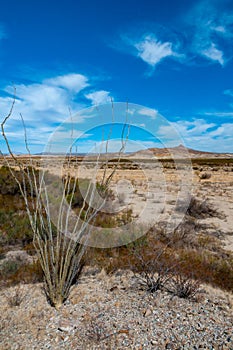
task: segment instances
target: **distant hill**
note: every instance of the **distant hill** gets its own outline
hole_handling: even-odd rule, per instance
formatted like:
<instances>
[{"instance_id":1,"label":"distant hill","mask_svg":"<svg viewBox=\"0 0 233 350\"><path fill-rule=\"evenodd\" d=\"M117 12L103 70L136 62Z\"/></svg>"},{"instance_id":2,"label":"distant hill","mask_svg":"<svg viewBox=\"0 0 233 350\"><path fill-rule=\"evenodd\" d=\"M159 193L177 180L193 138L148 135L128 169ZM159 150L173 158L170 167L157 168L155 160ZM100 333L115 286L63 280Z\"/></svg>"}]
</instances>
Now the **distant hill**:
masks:
<instances>
[{"instance_id":1,"label":"distant hill","mask_svg":"<svg viewBox=\"0 0 233 350\"><path fill-rule=\"evenodd\" d=\"M220 158L226 158L233 159L233 153L222 153L202 151L184 147L182 144L178 146L169 148L150 148L141 150L134 152L127 152L122 155L121 158L130 159L149 159L153 156L157 158L165 159L169 159L174 157L178 158L182 158L187 157L188 154L190 158L198 159L203 158L203 159ZM63 157L67 155L64 153L58 153L43 152L39 153L30 155L35 158L46 157ZM86 158L92 160L96 159L97 154L91 153L87 154L83 153L71 153L71 156L74 157ZM100 159L105 158L114 158L112 159L118 158L119 154L118 152L112 153L109 152L107 155L105 153L101 154ZM23 154L19 152L14 152L15 156L22 158L27 158L30 156L27 154ZM6 156L10 154L5 154Z\"/></svg>"},{"instance_id":2,"label":"distant hill","mask_svg":"<svg viewBox=\"0 0 233 350\"><path fill-rule=\"evenodd\" d=\"M201 151L189 148L184 147L183 145L179 145L179 146L168 148L149 148L144 150L140 150L129 155L127 156L130 158L151 158L152 155L158 158L162 158L166 159L174 157L173 156L182 158L188 155L192 158L233 158L233 153L217 153L213 152Z\"/></svg>"}]
</instances>

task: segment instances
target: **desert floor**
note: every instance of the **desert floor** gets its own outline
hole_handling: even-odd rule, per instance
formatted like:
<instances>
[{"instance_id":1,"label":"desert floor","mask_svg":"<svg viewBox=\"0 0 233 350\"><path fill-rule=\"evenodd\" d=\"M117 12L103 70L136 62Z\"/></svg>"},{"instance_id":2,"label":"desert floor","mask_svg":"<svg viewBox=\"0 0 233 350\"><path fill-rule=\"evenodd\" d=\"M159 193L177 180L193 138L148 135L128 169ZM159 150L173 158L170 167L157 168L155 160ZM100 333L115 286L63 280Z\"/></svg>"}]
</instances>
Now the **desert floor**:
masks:
<instances>
[{"instance_id":1,"label":"desert floor","mask_svg":"<svg viewBox=\"0 0 233 350\"><path fill-rule=\"evenodd\" d=\"M109 275L97 267L85 267L78 284L73 289L70 297L59 311L49 306L42 291L40 283L32 284L22 284L2 289L0 293L0 328L1 332L0 349L4 350L23 349L123 349L225 349L233 349L232 325L233 321L233 298L232 293L202 284L197 300L187 300L159 291L152 295L146 292L131 271L119 270ZM147 227L169 221L174 227L182 221L185 213L175 211L180 202L188 204L192 196L212 206L218 214L205 218L200 217L196 220L203 225L205 233L216 238L225 251L233 251L233 231L232 227L233 211L233 165L194 164L193 168L176 172L169 162L159 165L144 163L139 166L121 165L114 175L111 188L115 197L108 209L114 213L132 209L132 218L135 225L143 225ZM79 172L83 178L93 178L93 167L87 163ZM18 306L11 305L17 295L20 301ZM59 175L61 170L57 166L52 172ZM98 172L97 179L102 177L104 169Z\"/></svg>"}]
</instances>

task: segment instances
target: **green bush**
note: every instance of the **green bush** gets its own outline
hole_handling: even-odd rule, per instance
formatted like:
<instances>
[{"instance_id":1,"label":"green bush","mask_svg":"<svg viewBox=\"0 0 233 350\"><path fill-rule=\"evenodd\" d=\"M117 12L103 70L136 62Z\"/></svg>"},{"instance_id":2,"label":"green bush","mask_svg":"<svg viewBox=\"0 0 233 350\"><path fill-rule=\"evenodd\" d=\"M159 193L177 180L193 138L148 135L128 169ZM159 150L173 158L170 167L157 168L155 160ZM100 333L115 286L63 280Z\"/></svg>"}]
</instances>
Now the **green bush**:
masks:
<instances>
[{"instance_id":1,"label":"green bush","mask_svg":"<svg viewBox=\"0 0 233 350\"><path fill-rule=\"evenodd\" d=\"M15 274L18 270L20 266L20 263L18 261L12 260L7 260L2 263L0 270L0 275L2 279L6 279L11 276Z\"/></svg>"},{"instance_id":2,"label":"green bush","mask_svg":"<svg viewBox=\"0 0 233 350\"><path fill-rule=\"evenodd\" d=\"M7 261L2 264L0 271L1 283L2 285L8 286L17 284L22 283L33 283L42 282L43 280L43 272L41 268L41 266L38 261L36 261L31 264L23 264L22 262L16 261Z\"/></svg>"},{"instance_id":3,"label":"green bush","mask_svg":"<svg viewBox=\"0 0 233 350\"><path fill-rule=\"evenodd\" d=\"M3 207L1 207L0 210L0 245L9 244L20 244L24 245L32 241L33 238L29 220L26 211L17 211Z\"/></svg>"}]
</instances>

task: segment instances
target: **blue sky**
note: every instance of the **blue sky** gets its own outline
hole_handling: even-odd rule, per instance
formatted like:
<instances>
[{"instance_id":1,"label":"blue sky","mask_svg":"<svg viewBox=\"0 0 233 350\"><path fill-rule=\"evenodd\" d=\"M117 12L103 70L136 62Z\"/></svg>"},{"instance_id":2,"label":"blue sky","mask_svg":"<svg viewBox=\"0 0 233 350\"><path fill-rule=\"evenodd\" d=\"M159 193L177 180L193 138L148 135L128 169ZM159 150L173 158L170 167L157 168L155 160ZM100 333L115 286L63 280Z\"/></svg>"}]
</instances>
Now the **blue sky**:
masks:
<instances>
[{"instance_id":1,"label":"blue sky","mask_svg":"<svg viewBox=\"0 0 233 350\"><path fill-rule=\"evenodd\" d=\"M22 113L28 129L28 137L32 152L40 152L56 127L72 114L89 107L110 102L110 97L116 102L128 101L133 104L139 104L154 111L143 115L142 125L146 125L152 114L161 115L179 132L184 143L188 147L208 151L233 152L233 3L229 0L204 0L198 1L172 0L127 0L123 2L112 0L46 1L12 0L11 2L1 1L0 22L0 114L2 120L9 110L13 97L13 84L16 89L16 103L12 117L7 126L7 132L14 150L24 152L21 124L19 114ZM87 136L82 141L81 151L85 151ZM80 129L77 124L77 130L85 130L85 116ZM1 138L1 151L6 151ZM92 135L86 124L87 135ZM153 147L153 140L147 145ZM153 123L157 122L153 116Z\"/></svg>"}]
</instances>

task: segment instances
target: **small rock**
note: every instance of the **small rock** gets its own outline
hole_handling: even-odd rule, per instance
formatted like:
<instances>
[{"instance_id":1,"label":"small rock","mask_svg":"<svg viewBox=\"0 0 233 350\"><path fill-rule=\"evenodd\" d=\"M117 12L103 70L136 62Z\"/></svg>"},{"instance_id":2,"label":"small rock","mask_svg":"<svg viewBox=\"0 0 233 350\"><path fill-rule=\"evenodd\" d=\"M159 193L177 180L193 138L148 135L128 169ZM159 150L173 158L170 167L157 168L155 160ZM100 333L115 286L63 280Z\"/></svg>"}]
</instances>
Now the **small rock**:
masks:
<instances>
[{"instance_id":1,"label":"small rock","mask_svg":"<svg viewBox=\"0 0 233 350\"><path fill-rule=\"evenodd\" d=\"M113 286L108 290L112 292L113 291L119 288L117 287L119 286Z\"/></svg>"},{"instance_id":2,"label":"small rock","mask_svg":"<svg viewBox=\"0 0 233 350\"><path fill-rule=\"evenodd\" d=\"M151 315L152 313L151 309L147 309L144 313L144 317L147 317Z\"/></svg>"},{"instance_id":3,"label":"small rock","mask_svg":"<svg viewBox=\"0 0 233 350\"><path fill-rule=\"evenodd\" d=\"M69 326L63 326L65 327L60 326L62 327L58 327L58 330L62 332L69 332L73 330L73 327Z\"/></svg>"}]
</instances>

